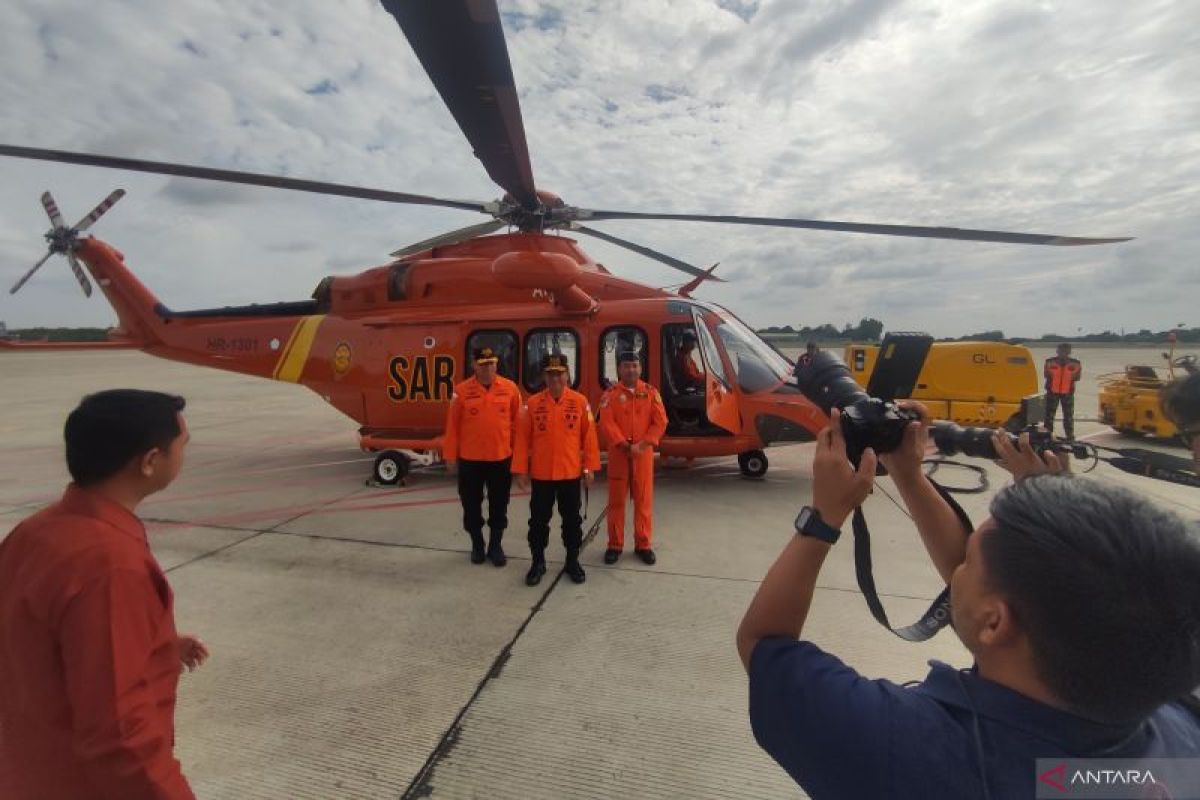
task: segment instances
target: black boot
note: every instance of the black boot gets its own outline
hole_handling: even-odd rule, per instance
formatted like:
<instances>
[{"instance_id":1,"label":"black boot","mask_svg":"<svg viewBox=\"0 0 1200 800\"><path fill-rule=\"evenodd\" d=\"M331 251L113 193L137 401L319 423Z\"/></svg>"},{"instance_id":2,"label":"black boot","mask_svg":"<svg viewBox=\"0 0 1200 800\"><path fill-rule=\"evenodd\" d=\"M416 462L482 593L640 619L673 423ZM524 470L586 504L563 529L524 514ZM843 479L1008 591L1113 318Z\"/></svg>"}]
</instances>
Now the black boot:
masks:
<instances>
[{"instance_id":1,"label":"black boot","mask_svg":"<svg viewBox=\"0 0 1200 800\"><path fill-rule=\"evenodd\" d=\"M485 560L485 545L481 532L469 532L472 545L471 556L470 556L472 564L482 564Z\"/></svg>"},{"instance_id":2,"label":"black boot","mask_svg":"<svg viewBox=\"0 0 1200 800\"><path fill-rule=\"evenodd\" d=\"M502 567L506 565L507 559L502 547L502 541L503 531L492 531L489 540L487 551L487 557L495 567Z\"/></svg>"},{"instance_id":3,"label":"black boot","mask_svg":"<svg viewBox=\"0 0 1200 800\"><path fill-rule=\"evenodd\" d=\"M543 553L534 553L532 557L533 558L531 566L526 575L525 582L527 586L535 586L539 584L546 571L546 567Z\"/></svg>"},{"instance_id":4,"label":"black boot","mask_svg":"<svg viewBox=\"0 0 1200 800\"><path fill-rule=\"evenodd\" d=\"M586 574L579 562L577 552L568 552L566 562L564 567L564 571L573 582L577 584L582 584L586 579Z\"/></svg>"}]
</instances>

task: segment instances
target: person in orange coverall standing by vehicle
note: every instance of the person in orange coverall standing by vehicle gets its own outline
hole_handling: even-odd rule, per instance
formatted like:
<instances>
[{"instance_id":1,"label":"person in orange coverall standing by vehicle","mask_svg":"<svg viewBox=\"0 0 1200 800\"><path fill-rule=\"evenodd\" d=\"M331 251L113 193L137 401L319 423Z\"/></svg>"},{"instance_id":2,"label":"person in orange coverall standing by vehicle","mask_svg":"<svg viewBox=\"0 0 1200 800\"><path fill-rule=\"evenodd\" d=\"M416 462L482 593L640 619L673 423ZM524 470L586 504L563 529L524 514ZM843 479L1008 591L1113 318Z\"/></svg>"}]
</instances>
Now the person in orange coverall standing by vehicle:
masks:
<instances>
[{"instance_id":1,"label":"person in orange coverall standing by vehicle","mask_svg":"<svg viewBox=\"0 0 1200 800\"><path fill-rule=\"evenodd\" d=\"M185 400L177 396L138 390L112 390L90 395L69 415L64 431L68 469L73 479L62 499L21 522L0 545L0 797L10 800L193 800L194 796L173 753L176 691L182 666L192 669L206 661L209 651L199 639L175 632L172 591L147 542L145 527L133 512L145 497L167 487L179 472L189 435L181 413Z\"/></svg>"},{"instance_id":2,"label":"person in orange coverall standing by vehicle","mask_svg":"<svg viewBox=\"0 0 1200 800\"><path fill-rule=\"evenodd\" d=\"M666 429L666 412L659 393L654 387L641 380L641 360L636 352L626 351L618 355L618 374L620 382L608 390L601 399L599 425L606 438L608 453L608 498L607 517L608 545L604 557L605 564L614 564L623 550L626 496L632 486L634 505L634 536L635 552L647 565L657 563L651 542L652 530L654 451Z\"/></svg>"},{"instance_id":3,"label":"person in orange coverall standing by vehicle","mask_svg":"<svg viewBox=\"0 0 1200 800\"><path fill-rule=\"evenodd\" d=\"M512 470L521 489L529 488L532 480L528 539L533 562L526 576L526 585L537 586L546 571L544 554L549 538L549 523L556 501L562 523L562 537L566 553L565 573L577 584L585 581L586 575L577 558L582 544L581 479L590 486L600 463L596 429L589 404L583 395L569 388L569 367L566 355L555 353L543 357L542 367L546 388L530 397L520 417L514 448Z\"/></svg>"},{"instance_id":4,"label":"person in orange coverall standing by vehicle","mask_svg":"<svg viewBox=\"0 0 1200 800\"><path fill-rule=\"evenodd\" d=\"M511 469L512 445L521 404L519 388L510 380L497 374L499 357L491 347L482 347L474 351L474 376L456 386L448 413L442 450L442 455L451 473L457 472L459 495L463 510L463 525L472 542L471 561L478 564L489 558L495 567L504 567L507 560L501 544L506 524L512 478ZM481 511L485 486L488 494L488 523L490 534L485 553L482 531L484 521Z\"/></svg>"}]
</instances>

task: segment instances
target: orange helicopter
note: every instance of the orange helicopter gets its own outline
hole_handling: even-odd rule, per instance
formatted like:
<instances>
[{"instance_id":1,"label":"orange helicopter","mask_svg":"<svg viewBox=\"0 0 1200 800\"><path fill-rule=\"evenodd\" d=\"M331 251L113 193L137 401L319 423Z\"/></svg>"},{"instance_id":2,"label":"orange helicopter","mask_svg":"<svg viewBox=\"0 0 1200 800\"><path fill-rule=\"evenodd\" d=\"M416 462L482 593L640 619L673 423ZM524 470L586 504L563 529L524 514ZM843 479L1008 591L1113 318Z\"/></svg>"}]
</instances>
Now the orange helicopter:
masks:
<instances>
[{"instance_id":1,"label":"orange helicopter","mask_svg":"<svg viewBox=\"0 0 1200 800\"><path fill-rule=\"evenodd\" d=\"M1060 246L1120 242L1124 238L1088 238L982 230L778 218L607 211L574 207L535 186L512 69L495 0L442 0L434 4L384 0L491 179L507 193L497 201L465 201L229 170L0 144L1 155L410 204L441 206L486 214L493 219L397 249L389 262L352 276L326 277L307 300L185 311L170 310L132 274L118 249L84 234L125 192L117 190L74 226L68 228L48 191L41 199L53 226L46 235L50 250L11 288L14 293L54 254L64 254L85 295L92 292L88 271L116 312L119 325L99 347L136 348L163 358L304 385L359 424L360 448L375 453L374 479L388 485L403 478L414 458L430 459L438 450L454 384L472 373L468 353L487 345L500 355L499 371L530 393L541 389L540 357L555 352L569 356L571 384L595 403L616 374L616 353L634 349L642 358L643 378L661 388L670 423L660 448L663 456L688 458L736 455L744 475L765 475L767 445L810 440L828 419L791 381L793 365L727 309L690 297L718 266L705 270L581 223L617 219L654 219L814 229L901 236ZM691 281L672 292L620 278L596 262L563 232L585 234L638 253L691 275Z\"/></svg>"}]
</instances>

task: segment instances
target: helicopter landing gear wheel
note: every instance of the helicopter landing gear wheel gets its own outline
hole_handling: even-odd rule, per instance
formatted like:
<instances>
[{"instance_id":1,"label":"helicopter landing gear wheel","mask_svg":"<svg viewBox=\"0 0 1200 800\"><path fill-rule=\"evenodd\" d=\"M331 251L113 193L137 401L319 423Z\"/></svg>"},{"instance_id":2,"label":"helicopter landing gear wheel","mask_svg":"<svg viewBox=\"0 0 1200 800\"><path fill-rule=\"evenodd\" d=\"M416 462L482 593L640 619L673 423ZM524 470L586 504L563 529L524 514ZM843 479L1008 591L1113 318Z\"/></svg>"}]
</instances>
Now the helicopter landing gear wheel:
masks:
<instances>
[{"instance_id":1,"label":"helicopter landing gear wheel","mask_svg":"<svg viewBox=\"0 0 1200 800\"><path fill-rule=\"evenodd\" d=\"M753 478L760 478L764 476L768 470L769 462L765 453L761 450L753 450L742 453L738 455L738 461L741 472L743 476Z\"/></svg>"},{"instance_id":2,"label":"helicopter landing gear wheel","mask_svg":"<svg viewBox=\"0 0 1200 800\"><path fill-rule=\"evenodd\" d=\"M387 450L382 452L376 457L373 468L373 477L376 482L383 485L394 485L403 480L409 470L409 461L408 457L396 450Z\"/></svg>"}]
</instances>

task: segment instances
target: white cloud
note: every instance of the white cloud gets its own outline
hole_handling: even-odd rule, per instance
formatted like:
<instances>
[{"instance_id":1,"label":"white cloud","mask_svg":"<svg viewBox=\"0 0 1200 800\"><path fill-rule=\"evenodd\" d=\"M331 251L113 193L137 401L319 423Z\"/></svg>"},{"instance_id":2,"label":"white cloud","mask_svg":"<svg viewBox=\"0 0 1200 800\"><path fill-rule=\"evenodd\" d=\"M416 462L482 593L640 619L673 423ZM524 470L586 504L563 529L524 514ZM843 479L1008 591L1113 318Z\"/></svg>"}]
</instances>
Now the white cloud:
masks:
<instances>
[{"instance_id":1,"label":"white cloud","mask_svg":"<svg viewBox=\"0 0 1200 800\"><path fill-rule=\"evenodd\" d=\"M695 224L616 222L596 226L698 265L722 261L721 274L738 279L700 291L758 325L838 322L874 315L892 327L956 334L988 328L1031 334L1049 329L1154 328L1195 319L1200 199L1200 57L1191 5L1164 0L1136 4L835 0L615 0L600 4L501 0L537 180L575 205L629 210L767 215L1138 237L1135 243L1099 248L1040 248ZM431 87L393 19L372 0L269 2L13 0L0 33L0 141L282 174L448 197L488 199L498 195ZM36 197L49 187L73 219L119 184L130 193L94 230L125 252L132 268L173 308L305 298L322 274L376 265L398 246L477 221L468 214L0 159L0 276L13 281L39 257L46 222ZM55 260L17 296L0 298L0 317L10 325L104 323L113 317L101 301L84 301L62 262ZM666 267L586 238L583 247L619 274L657 286L680 282Z\"/></svg>"}]
</instances>

